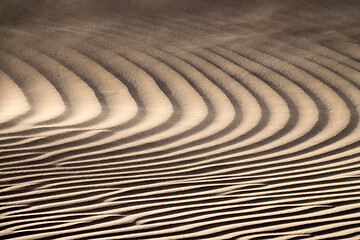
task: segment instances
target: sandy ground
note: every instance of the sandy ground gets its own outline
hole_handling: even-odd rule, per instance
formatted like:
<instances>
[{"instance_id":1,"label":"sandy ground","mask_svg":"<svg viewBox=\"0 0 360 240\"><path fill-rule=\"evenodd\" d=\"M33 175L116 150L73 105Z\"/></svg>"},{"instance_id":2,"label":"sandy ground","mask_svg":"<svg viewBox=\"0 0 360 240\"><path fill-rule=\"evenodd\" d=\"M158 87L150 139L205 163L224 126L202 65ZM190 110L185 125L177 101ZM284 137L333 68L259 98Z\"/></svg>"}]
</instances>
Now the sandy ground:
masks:
<instances>
[{"instance_id":1,"label":"sandy ground","mask_svg":"<svg viewBox=\"0 0 360 240\"><path fill-rule=\"evenodd\" d=\"M0 239L33 240L38 239L71 240L149 239L164 240L189 239L282 239L360 239L360 1L201 1L139 0L135 1L89 0L39 0L1 0L0 7Z\"/></svg>"}]
</instances>

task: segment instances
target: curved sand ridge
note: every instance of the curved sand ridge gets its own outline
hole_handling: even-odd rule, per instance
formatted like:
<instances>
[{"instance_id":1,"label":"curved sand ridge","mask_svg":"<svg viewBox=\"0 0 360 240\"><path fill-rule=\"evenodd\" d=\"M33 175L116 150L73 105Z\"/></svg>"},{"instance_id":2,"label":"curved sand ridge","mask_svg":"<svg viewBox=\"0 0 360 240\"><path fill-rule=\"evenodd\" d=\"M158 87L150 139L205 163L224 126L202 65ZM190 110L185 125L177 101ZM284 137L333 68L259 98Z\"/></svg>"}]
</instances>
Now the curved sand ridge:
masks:
<instances>
[{"instance_id":1,"label":"curved sand ridge","mask_svg":"<svg viewBox=\"0 0 360 240\"><path fill-rule=\"evenodd\" d=\"M355 1L336 1L323 3L319 1L262 1L251 3L244 1L186 1L179 3L168 1L59 1L55 4L43 0L39 5L26 2L3 1L0 5L2 13L0 28L0 231L1 239L297 239L360 239L360 125L359 3Z\"/></svg>"}]
</instances>

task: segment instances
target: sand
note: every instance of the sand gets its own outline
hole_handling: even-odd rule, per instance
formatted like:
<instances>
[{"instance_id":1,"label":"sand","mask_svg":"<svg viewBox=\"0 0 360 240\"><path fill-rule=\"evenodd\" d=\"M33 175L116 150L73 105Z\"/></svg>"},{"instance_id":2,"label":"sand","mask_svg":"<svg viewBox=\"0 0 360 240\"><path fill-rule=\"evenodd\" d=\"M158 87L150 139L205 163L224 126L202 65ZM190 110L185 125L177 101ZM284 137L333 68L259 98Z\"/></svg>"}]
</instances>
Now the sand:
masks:
<instances>
[{"instance_id":1,"label":"sand","mask_svg":"<svg viewBox=\"0 0 360 240\"><path fill-rule=\"evenodd\" d=\"M80 0L68 1L2 0L0 4L0 239L33 240L38 239L71 240L149 239L164 240L191 239L277 239L360 239L360 37L360 2L353 0L339 1L259 1L201 0L197 1L145 0Z\"/></svg>"}]
</instances>

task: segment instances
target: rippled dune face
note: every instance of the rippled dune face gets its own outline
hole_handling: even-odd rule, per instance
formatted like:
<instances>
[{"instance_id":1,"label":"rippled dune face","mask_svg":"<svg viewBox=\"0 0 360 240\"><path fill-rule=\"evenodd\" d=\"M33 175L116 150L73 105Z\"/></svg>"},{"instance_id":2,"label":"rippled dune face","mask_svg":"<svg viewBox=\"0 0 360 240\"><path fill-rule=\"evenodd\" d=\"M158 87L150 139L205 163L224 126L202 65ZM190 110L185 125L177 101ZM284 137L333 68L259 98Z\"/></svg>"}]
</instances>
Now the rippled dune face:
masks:
<instances>
[{"instance_id":1,"label":"rippled dune face","mask_svg":"<svg viewBox=\"0 0 360 240\"><path fill-rule=\"evenodd\" d=\"M51 1L2 0L0 6L0 239L33 240L37 239L72 240L148 239L165 240L190 239L282 239L360 239L360 122L360 1L189 1L152 0L124 1L99 0Z\"/></svg>"}]
</instances>

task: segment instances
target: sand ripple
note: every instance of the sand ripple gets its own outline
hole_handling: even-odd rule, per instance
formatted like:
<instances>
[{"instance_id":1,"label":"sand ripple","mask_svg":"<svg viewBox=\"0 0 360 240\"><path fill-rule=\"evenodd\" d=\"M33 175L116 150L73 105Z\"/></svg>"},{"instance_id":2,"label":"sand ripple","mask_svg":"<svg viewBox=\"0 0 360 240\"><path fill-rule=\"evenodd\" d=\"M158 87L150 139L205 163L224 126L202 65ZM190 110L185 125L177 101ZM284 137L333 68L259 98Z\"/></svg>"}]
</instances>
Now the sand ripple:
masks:
<instances>
[{"instance_id":1,"label":"sand ripple","mask_svg":"<svg viewBox=\"0 0 360 240\"><path fill-rule=\"evenodd\" d=\"M103 239L311 239L360 239L360 92L359 1L312 2L262 1L252 3L244 1L183 1L107 1L42 2L37 6L29 1L20 2L2 1L0 7L3 14L0 32L0 239Z\"/></svg>"}]
</instances>

